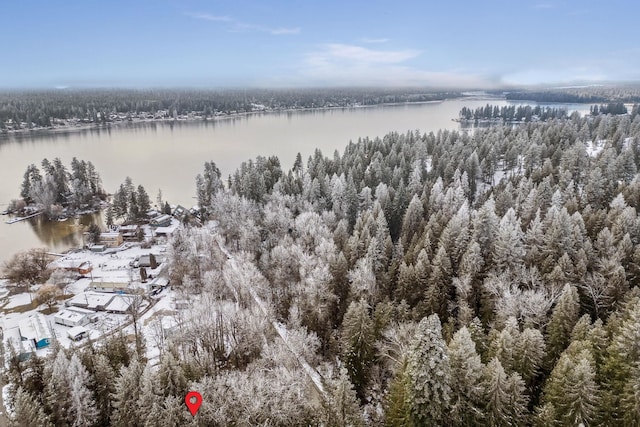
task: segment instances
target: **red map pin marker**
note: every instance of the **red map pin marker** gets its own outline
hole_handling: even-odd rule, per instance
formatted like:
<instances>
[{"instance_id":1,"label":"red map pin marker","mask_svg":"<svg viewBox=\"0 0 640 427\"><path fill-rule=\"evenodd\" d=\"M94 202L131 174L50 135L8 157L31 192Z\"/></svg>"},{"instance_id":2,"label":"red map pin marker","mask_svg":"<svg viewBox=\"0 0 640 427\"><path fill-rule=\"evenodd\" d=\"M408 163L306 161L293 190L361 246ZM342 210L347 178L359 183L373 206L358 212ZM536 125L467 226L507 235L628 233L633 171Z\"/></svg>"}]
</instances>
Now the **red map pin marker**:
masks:
<instances>
[{"instance_id":1,"label":"red map pin marker","mask_svg":"<svg viewBox=\"0 0 640 427\"><path fill-rule=\"evenodd\" d=\"M185 399L185 403L193 417L195 416L199 409L202 403L202 397L200 393L196 391L191 391L187 393Z\"/></svg>"}]
</instances>

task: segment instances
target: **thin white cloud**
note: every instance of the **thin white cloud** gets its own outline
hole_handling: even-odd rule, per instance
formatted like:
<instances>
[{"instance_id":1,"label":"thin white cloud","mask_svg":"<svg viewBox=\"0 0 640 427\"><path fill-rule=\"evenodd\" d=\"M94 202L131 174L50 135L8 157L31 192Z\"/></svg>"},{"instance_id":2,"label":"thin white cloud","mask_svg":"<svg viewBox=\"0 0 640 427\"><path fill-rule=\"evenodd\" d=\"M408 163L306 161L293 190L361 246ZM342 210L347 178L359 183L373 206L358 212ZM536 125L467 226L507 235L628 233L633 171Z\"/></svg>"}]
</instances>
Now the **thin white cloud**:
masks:
<instances>
[{"instance_id":1,"label":"thin white cloud","mask_svg":"<svg viewBox=\"0 0 640 427\"><path fill-rule=\"evenodd\" d=\"M413 49L389 50L378 50L370 49L360 46L334 43L321 45L315 51L308 53L298 71L299 80L321 85L368 85L401 86L426 85L436 87L487 87L492 84L480 76L465 73L460 71L433 71L423 70L407 64L410 60L420 57L421 52Z\"/></svg>"},{"instance_id":2,"label":"thin white cloud","mask_svg":"<svg viewBox=\"0 0 640 427\"><path fill-rule=\"evenodd\" d=\"M400 63L416 57L420 55L420 51L411 49L397 50L375 50L355 45L333 43L321 45L321 49L308 55L308 58L313 62L321 62L344 61L352 63L373 64L389 64Z\"/></svg>"},{"instance_id":3,"label":"thin white cloud","mask_svg":"<svg viewBox=\"0 0 640 427\"><path fill-rule=\"evenodd\" d=\"M387 38L371 38L364 37L359 40L363 43L370 44L383 44L388 42L390 40Z\"/></svg>"},{"instance_id":4,"label":"thin white cloud","mask_svg":"<svg viewBox=\"0 0 640 427\"><path fill-rule=\"evenodd\" d=\"M298 27L270 27L242 22L226 15L214 15L206 13L184 13L188 16L197 19L213 22L219 22L228 24L227 31L230 32L247 32L251 31L264 32L273 35L292 35L299 34L302 30Z\"/></svg>"},{"instance_id":5,"label":"thin white cloud","mask_svg":"<svg viewBox=\"0 0 640 427\"><path fill-rule=\"evenodd\" d=\"M230 22L233 20L228 16L223 16L213 15L205 13L184 13L188 16L198 19L215 22Z\"/></svg>"}]
</instances>

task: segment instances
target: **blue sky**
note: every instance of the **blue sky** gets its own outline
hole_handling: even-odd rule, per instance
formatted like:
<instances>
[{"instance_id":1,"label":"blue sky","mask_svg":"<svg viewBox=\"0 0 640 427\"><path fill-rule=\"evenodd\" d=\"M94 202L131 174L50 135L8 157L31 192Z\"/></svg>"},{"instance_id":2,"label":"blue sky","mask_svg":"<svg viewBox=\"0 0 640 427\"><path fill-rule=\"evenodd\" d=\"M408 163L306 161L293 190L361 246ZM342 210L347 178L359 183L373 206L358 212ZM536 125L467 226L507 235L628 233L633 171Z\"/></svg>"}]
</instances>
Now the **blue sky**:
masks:
<instances>
[{"instance_id":1,"label":"blue sky","mask_svg":"<svg viewBox=\"0 0 640 427\"><path fill-rule=\"evenodd\" d=\"M640 80L640 46L636 22L640 14L640 3L633 1L570 1L550 0L523 2L515 0L441 1L365 1L301 0L297 1L147 0L77 1L24 0L4 2L0 11L0 38L4 41L0 61L0 87L117 86L153 86L264 87L369 85L386 86L424 85L435 86L493 87L508 84L561 84Z\"/></svg>"}]
</instances>

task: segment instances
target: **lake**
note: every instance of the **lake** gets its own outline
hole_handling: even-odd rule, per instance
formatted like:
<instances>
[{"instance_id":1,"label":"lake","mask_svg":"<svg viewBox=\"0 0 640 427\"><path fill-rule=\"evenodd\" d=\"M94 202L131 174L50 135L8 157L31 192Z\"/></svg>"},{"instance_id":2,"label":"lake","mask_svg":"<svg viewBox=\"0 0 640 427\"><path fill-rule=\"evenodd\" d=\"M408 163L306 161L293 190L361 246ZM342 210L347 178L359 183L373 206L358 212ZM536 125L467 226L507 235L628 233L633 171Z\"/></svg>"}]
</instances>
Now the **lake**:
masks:
<instances>
[{"instance_id":1,"label":"lake","mask_svg":"<svg viewBox=\"0 0 640 427\"><path fill-rule=\"evenodd\" d=\"M107 128L35 133L0 138L0 211L4 210L11 199L18 198L23 175L27 166L32 163L39 166L42 159L60 157L69 169L72 157L92 162L101 176L105 190L112 194L128 175L136 185L143 184L154 204L159 188L168 203L190 207L195 204L195 176L202 171L204 162L212 159L221 170L224 180L245 160L259 156L278 155L284 171L292 167L296 154L300 152L304 161L319 147L326 156L332 157L337 148L341 154L348 143L362 137L381 137L392 131L404 132L417 129L423 132L460 128L454 121L462 107L476 108L488 104L503 106L507 101L492 99L454 99L435 103L391 105L351 108L254 114L203 122L169 122L121 124ZM12 224L5 224L6 217L0 217L0 264L15 252L34 247L47 247L54 251L62 251L82 245L82 229L93 221L101 222L103 218L99 214L61 222L50 222L37 218ZM589 105L568 105L568 109L589 112Z\"/></svg>"}]
</instances>

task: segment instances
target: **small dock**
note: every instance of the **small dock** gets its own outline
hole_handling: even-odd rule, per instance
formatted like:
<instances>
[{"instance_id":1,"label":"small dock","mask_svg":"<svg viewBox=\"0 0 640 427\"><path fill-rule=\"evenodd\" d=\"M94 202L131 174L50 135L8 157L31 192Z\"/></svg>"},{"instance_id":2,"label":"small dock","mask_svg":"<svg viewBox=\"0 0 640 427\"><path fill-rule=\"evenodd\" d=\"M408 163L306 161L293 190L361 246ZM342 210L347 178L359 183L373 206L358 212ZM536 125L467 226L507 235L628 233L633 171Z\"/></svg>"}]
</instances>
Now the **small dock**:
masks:
<instances>
[{"instance_id":1,"label":"small dock","mask_svg":"<svg viewBox=\"0 0 640 427\"><path fill-rule=\"evenodd\" d=\"M41 214L41 212L39 212L23 217L19 217L13 218L4 222L7 224L11 224L29 219L37 216Z\"/></svg>"}]
</instances>

